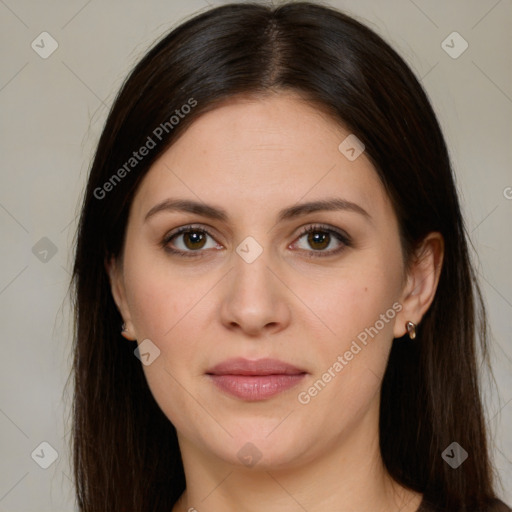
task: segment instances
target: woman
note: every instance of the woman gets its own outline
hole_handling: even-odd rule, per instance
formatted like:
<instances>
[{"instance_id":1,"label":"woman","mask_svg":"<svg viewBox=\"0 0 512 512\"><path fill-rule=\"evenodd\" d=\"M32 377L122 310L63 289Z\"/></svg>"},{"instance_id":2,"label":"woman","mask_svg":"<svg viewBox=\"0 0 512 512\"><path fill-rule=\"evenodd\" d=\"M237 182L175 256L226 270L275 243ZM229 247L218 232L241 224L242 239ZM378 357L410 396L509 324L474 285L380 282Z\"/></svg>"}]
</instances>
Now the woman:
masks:
<instances>
[{"instance_id":1,"label":"woman","mask_svg":"<svg viewBox=\"0 0 512 512\"><path fill-rule=\"evenodd\" d=\"M371 30L335 10L308 3L289 3L276 8L247 4L233 4L209 10L176 28L149 51L126 80L109 114L90 172L79 228L75 265L76 313L74 432L74 464L79 510L224 511L231 510L442 511L510 511L495 495L476 371L477 340L486 358L486 334L481 297L468 256L465 232L444 138L424 91L402 59Z\"/></svg>"}]
</instances>

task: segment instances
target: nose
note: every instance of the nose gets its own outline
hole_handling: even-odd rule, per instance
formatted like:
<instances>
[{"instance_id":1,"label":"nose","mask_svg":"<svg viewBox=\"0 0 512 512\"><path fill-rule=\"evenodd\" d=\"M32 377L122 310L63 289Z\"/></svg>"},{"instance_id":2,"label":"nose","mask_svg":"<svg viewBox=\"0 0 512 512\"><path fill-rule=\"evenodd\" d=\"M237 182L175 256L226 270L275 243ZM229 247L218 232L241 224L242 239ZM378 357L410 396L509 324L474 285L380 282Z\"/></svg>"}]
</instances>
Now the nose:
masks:
<instances>
[{"instance_id":1,"label":"nose","mask_svg":"<svg viewBox=\"0 0 512 512\"><path fill-rule=\"evenodd\" d=\"M220 314L223 325L230 330L238 330L249 336L256 337L278 332L289 326L291 314L287 298L287 289L278 276L279 272L270 260L269 251L265 249L253 262L249 263L236 253L233 255L234 261L234 268L228 274L224 288Z\"/></svg>"}]
</instances>

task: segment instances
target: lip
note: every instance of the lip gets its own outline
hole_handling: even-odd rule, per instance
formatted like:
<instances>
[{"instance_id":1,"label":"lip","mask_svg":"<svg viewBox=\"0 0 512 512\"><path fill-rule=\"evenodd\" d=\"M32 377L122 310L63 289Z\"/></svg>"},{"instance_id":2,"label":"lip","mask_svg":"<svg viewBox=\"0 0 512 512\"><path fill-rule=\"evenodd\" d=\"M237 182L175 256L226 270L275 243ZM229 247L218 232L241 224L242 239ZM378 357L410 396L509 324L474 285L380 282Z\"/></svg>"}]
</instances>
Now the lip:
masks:
<instances>
[{"instance_id":1,"label":"lip","mask_svg":"<svg viewBox=\"0 0 512 512\"><path fill-rule=\"evenodd\" d=\"M290 364L279 360L267 358L256 360L249 360L242 358L236 358L227 360L211 368L206 373L213 383L222 391L243 400L251 401L264 400L295 386L304 378L307 372Z\"/></svg>"},{"instance_id":2,"label":"lip","mask_svg":"<svg viewBox=\"0 0 512 512\"><path fill-rule=\"evenodd\" d=\"M211 368L205 373L217 375L247 375L251 376L278 375L291 375L305 373L305 370L296 367L290 364L276 359L266 358L255 360L250 360L242 358L233 358L224 361Z\"/></svg>"}]
</instances>

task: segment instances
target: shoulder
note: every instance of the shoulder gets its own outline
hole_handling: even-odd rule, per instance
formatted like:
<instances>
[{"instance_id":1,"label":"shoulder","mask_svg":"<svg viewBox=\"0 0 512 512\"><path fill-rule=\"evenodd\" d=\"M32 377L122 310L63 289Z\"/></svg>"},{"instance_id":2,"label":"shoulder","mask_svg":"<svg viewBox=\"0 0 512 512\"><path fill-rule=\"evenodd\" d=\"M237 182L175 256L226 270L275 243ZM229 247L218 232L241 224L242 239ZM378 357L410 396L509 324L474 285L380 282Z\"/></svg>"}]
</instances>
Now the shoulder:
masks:
<instances>
[{"instance_id":1,"label":"shoulder","mask_svg":"<svg viewBox=\"0 0 512 512\"><path fill-rule=\"evenodd\" d=\"M473 512L512 512L512 509L500 500L498 499L492 499L486 507L477 511L470 511ZM433 504L424 499L421 503L419 508L418 508L417 512L441 512L441 510Z\"/></svg>"}]
</instances>

